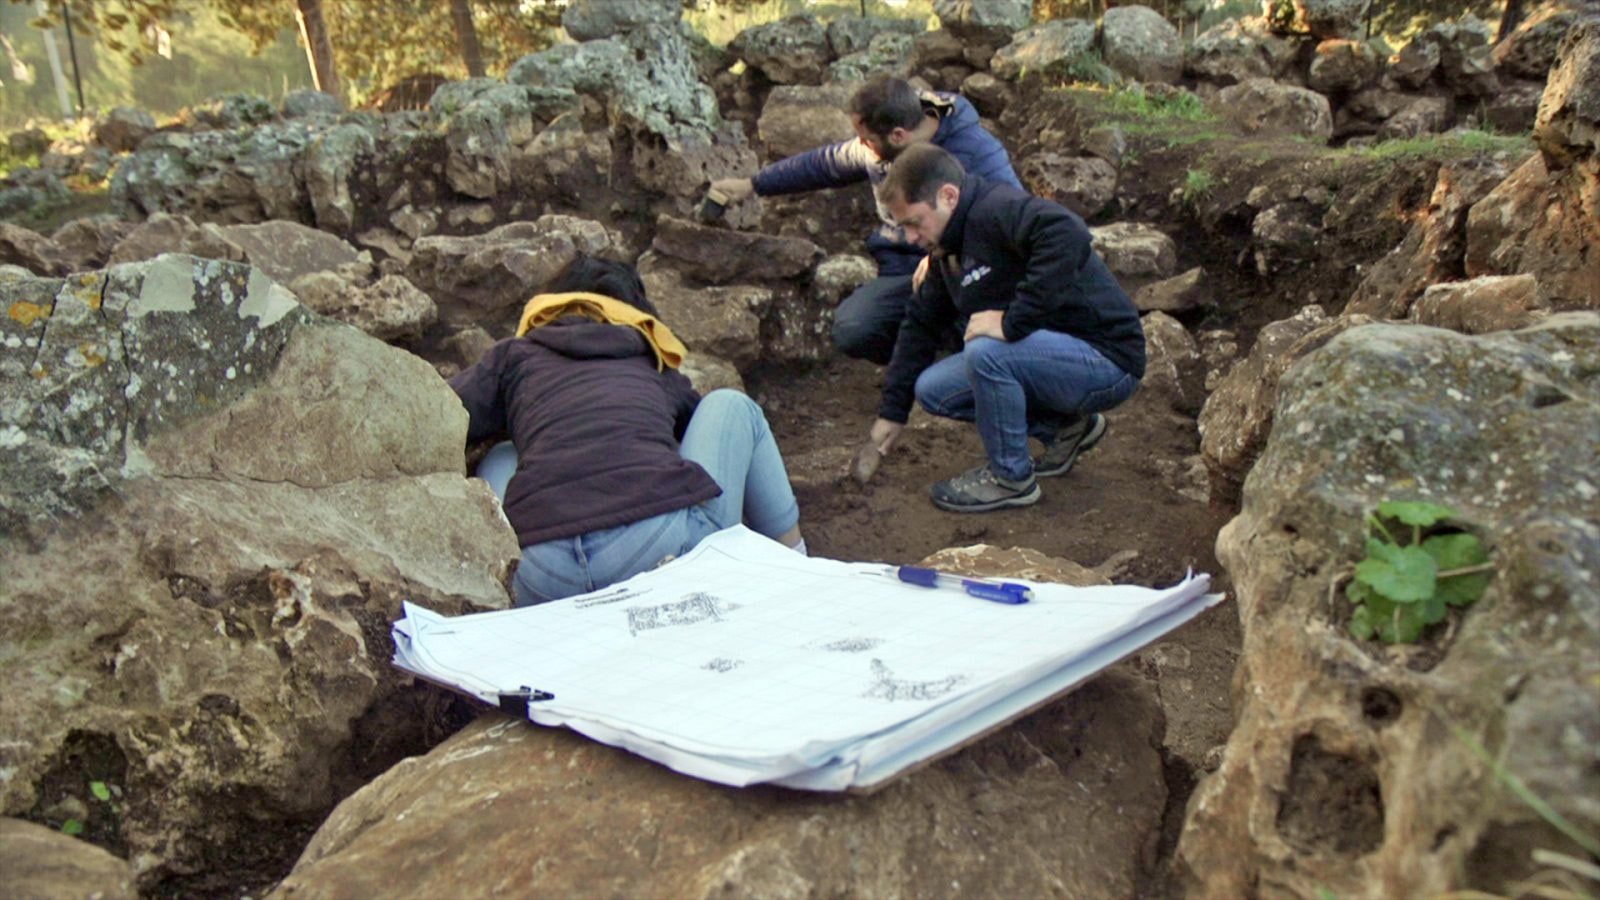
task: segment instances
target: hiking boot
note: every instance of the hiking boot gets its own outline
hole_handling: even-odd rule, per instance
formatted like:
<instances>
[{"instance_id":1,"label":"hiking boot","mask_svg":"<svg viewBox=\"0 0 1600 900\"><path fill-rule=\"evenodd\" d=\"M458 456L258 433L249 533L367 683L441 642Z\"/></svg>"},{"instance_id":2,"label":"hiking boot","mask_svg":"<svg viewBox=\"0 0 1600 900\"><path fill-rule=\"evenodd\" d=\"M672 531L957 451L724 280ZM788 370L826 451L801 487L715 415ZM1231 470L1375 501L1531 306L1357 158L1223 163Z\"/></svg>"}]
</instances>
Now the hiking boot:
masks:
<instances>
[{"instance_id":1,"label":"hiking boot","mask_svg":"<svg viewBox=\"0 0 1600 900\"><path fill-rule=\"evenodd\" d=\"M1095 446L1107 430L1107 421L1103 415L1094 413L1060 429L1054 440L1047 445L1042 455L1034 461L1034 474L1038 477L1050 477L1064 475L1069 472L1079 455Z\"/></svg>"},{"instance_id":2,"label":"hiking boot","mask_svg":"<svg viewBox=\"0 0 1600 900\"><path fill-rule=\"evenodd\" d=\"M940 508L955 512L982 512L1008 507L1026 506L1037 502L1043 494L1031 474L1025 481L1014 481L996 476L986 463L951 479L934 484L930 491L932 502Z\"/></svg>"}]
</instances>

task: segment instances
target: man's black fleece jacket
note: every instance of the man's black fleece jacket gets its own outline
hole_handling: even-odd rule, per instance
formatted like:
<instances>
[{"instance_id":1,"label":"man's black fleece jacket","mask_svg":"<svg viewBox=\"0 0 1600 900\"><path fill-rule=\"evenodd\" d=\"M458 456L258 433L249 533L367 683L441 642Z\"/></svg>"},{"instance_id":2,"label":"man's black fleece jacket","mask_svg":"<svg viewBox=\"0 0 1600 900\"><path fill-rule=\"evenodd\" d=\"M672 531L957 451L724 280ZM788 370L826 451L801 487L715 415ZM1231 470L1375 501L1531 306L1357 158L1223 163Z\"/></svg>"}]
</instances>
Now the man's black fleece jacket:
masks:
<instances>
[{"instance_id":1,"label":"man's black fleece jacket","mask_svg":"<svg viewBox=\"0 0 1600 900\"><path fill-rule=\"evenodd\" d=\"M930 269L908 307L886 375L879 417L904 424L912 407L916 377L936 359L943 335L953 328L960 333L973 312L1004 309L1003 330L1007 341L1018 341L1041 329L1063 333L1083 340L1124 371L1141 379L1145 368L1145 341L1136 308L1093 248L1090 233L1081 218L1058 204L1030 195L1014 187L969 175L961 183L961 196L941 236L939 250L930 259Z\"/></svg>"}]
</instances>

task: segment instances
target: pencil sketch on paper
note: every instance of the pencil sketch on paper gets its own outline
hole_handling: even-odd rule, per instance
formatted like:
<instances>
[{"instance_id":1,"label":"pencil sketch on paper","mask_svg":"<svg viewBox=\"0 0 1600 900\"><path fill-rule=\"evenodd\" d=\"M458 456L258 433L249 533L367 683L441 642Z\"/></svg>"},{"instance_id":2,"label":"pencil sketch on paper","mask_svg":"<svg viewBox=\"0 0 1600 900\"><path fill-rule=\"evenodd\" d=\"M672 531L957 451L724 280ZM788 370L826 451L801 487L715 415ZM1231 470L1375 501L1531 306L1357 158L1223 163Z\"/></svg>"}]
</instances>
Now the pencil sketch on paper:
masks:
<instances>
[{"instance_id":1,"label":"pencil sketch on paper","mask_svg":"<svg viewBox=\"0 0 1600 900\"><path fill-rule=\"evenodd\" d=\"M943 697L968 680L968 675L958 674L931 681L914 681L894 678L893 674L881 660L874 658L871 663L872 685L862 696L889 701L921 701L937 699Z\"/></svg>"},{"instance_id":2,"label":"pencil sketch on paper","mask_svg":"<svg viewBox=\"0 0 1600 900\"><path fill-rule=\"evenodd\" d=\"M630 634L636 636L643 631L682 625L690 625L708 621L722 621L726 613L738 608L736 604L729 603L707 593L696 592L686 595L681 601L644 607L631 607L626 610Z\"/></svg>"},{"instance_id":3,"label":"pencil sketch on paper","mask_svg":"<svg viewBox=\"0 0 1600 900\"><path fill-rule=\"evenodd\" d=\"M846 653L857 653L871 650L884 643L883 639L870 637L853 637L834 640L819 644L819 649L831 652Z\"/></svg>"},{"instance_id":4,"label":"pencil sketch on paper","mask_svg":"<svg viewBox=\"0 0 1600 900\"><path fill-rule=\"evenodd\" d=\"M717 657L710 660L700 667L705 670L720 673L728 672L740 667L744 664L743 660L732 659L721 657Z\"/></svg>"}]
</instances>

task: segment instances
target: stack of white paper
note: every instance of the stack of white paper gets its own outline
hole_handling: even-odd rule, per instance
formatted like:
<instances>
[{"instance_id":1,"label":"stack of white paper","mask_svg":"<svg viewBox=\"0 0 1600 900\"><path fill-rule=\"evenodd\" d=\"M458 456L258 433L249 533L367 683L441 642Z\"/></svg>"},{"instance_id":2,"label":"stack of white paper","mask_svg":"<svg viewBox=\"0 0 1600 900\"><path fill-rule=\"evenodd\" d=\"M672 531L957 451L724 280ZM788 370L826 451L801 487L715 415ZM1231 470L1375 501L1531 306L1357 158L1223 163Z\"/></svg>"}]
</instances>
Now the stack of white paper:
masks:
<instances>
[{"instance_id":1,"label":"stack of white paper","mask_svg":"<svg viewBox=\"0 0 1600 900\"><path fill-rule=\"evenodd\" d=\"M817 790L870 788L1054 697L1219 602L1222 595L1207 594L1208 576L1196 575L1165 591L1123 586L1081 588L1035 583L1032 603L1007 606L960 592L901 584L881 566L803 557L740 526L711 536L685 557L607 589L535 607L448 618L409 603L394 629L396 666L487 700L527 687L554 697L529 704L529 718L540 725L563 726L698 777L737 786L766 782Z\"/></svg>"}]
</instances>

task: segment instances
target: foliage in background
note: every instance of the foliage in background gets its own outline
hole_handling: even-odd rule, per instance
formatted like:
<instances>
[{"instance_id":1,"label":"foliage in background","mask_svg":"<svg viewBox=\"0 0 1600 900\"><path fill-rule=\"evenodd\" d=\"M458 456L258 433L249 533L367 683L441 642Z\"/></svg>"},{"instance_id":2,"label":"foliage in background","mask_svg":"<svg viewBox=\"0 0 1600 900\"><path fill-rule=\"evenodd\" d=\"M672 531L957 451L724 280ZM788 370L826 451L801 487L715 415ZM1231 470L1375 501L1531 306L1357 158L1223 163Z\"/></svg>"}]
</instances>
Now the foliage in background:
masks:
<instances>
[{"instance_id":1,"label":"foliage in background","mask_svg":"<svg viewBox=\"0 0 1600 900\"><path fill-rule=\"evenodd\" d=\"M1387 643L1408 643L1417 641L1425 627L1444 621L1449 607L1464 607L1475 602L1486 589L1492 567L1478 537L1464 532L1443 530L1440 524L1456 514L1448 507L1419 501L1388 501L1380 504L1376 513L1367 515L1366 557L1356 564L1353 578L1346 586L1346 597L1355 605L1348 628L1357 639L1377 638Z\"/></svg>"},{"instance_id":2,"label":"foliage in background","mask_svg":"<svg viewBox=\"0 0 1600 900\"><path fill-rule=\"evenodd\" d=\"M78 31L77 52L83 73L85 101L90 110L133 104L166 115L206 97L243 90L272 98L312 84L294 20L295 0L46 0L58 27L64 3L69 5ZM348 101L356 105L408 76L432 72L456 79L466 74L448 2L439 0L321 0ZM826 21L848 14L923 19L936 26L930 0L684 0L686 21L715 44L725 44L746 28L802 12ZM565 0L469 0L488 75L501 75L515 60L563 38L558 22ZM13 128L30 118L58 115L39 34L25 25L35 14L35 0L11 0L0 5L0 29L17 48L17 59L32 79L3 78L0 126ZM1494 23L1507 0L1374 0L1370 27L1397 47L1423 26L1472 13ZM1264 0L1146 0L1146 4L1179 26L1186 39L1229 19L1261 15ZM1035 21L1069 17L1097 20L1114 0L1033 0ZM1098 81L1095 70L1067 73L1077 80ZM65 67L70 65L61 28L55 28ZM170 59L158 52L169 45Z\"/></svg>"},{"instance_id":3,"label":"foliage in background","mask_svg":"<svg viewBox=\"0 0 1600 900\"><path fill-rule=\"evenodd\" d=\"M1215 178L1210 171L1203 169L1188 169L1185 173L1184 182L1181 189L1182 202L1191 208L1196 207L1204 200L1210 196L1215 183Z\"/></svg>"}]
</instances>

